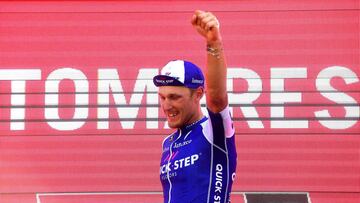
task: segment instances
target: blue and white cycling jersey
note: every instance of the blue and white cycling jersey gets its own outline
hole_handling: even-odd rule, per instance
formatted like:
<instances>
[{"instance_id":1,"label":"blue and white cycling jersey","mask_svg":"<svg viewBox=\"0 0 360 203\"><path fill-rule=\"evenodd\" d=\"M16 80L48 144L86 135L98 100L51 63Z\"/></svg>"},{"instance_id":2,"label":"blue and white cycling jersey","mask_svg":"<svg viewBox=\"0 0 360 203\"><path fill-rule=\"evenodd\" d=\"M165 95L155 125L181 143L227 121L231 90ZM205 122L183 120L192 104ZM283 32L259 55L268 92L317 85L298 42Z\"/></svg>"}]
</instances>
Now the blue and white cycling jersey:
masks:
<instances>
[{"instance_id":1,"label":"blue and white cycling jersey","mask_svg":"<svg viewBox=\"0 0 360 203\"><path fill-rule=\"evenodd\" d=\"M163 144L163 150L160 167L160 178L163 188L165 203L226 203L230 202L230 194L233 181L235 177L236 165L237 158L235 144L234 127L233 129L232 121L228 107L219 113L213 113L208 109L209 117L205 117L193 124L183 127L164 139Z\"/></svg>"}]
</instances>

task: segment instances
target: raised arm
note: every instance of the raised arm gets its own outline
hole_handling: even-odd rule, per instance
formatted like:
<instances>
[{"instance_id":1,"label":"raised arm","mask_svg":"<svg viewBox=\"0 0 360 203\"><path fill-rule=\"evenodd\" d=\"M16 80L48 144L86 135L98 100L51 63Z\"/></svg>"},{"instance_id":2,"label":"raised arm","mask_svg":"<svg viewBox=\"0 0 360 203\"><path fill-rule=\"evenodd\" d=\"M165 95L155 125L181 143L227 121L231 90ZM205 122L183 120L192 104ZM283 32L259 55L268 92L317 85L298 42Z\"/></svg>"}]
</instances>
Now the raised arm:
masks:
<instances>
[{"instance_id":1,"label":"raised arm","mask_svg":"<svg viewBox=\"0 0 360 203\"><path fill-rule=\"evenodd\" d=\"M226 85L227 67L222 45L222 39L220 34L219 23L216 17L211 12L207 12L196 10L194 14L191 21L192 24L199 34L205 38L207 45L207 70L205 71L206 91L206 98L207 106L212 112L217 113L223 110L228 104L227 90Z\"/></svg>"}]
</instances>

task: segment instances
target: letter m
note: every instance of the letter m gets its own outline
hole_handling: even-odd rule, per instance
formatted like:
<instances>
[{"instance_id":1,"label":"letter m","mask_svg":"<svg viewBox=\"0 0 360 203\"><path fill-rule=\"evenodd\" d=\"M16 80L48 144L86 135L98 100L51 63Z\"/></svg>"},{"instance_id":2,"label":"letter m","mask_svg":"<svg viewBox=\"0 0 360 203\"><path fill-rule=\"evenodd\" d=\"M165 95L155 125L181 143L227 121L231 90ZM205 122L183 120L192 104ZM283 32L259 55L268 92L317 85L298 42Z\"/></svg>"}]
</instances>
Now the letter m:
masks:
<instances>
[{"instance_id":1,"label":"letter m","mask_svg":"<svg viewBox=\"0 0 360 203\"><path fill-rule=\"evenodd\" d=\"M146 107L146 128L158 128L158 121L153 118L158 118L158 97L155 93L157 89L152 81L153 77L158 74L158 69L145 68L147 69L140 69L139 71L129 103L126 100L122 85L119 76L117 69L98 69L98 95L97 100L98 104L97 113L98 120L97 125L98 129L109 129L110 92L112 92L112 97L115 103L118 116L123 129L133 129L134 127L143 96L146 90L152 94L147 94L146 101L146 105L154 104Z\"/></svg>"}]
</instances>

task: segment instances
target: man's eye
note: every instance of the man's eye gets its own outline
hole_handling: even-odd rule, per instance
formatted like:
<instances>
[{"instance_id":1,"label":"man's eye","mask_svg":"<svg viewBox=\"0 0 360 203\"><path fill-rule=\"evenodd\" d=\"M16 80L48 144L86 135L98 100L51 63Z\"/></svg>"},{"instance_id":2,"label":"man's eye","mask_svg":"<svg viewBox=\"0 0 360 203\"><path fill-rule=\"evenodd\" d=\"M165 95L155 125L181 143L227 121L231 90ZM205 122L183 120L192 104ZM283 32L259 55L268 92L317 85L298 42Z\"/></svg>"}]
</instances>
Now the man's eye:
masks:
<instances>
[{"instance_id":1,"label":"man's eye","mask_svg":"<svg viewBox=\"0 0 360 203\"><path fill-rule=\"evenodd\" d=\"M180 98L180 96L178 95L171 95L170 98L172 100L176 100Z\"/></svg>"}]
</instances>

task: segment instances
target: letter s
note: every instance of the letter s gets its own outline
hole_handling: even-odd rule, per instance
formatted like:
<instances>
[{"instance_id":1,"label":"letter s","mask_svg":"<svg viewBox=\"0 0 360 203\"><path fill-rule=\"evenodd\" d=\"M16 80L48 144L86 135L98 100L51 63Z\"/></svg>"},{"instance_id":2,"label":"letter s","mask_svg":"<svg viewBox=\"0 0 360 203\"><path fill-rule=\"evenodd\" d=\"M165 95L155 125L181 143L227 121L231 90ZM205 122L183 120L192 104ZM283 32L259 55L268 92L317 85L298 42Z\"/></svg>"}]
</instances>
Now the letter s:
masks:
<instances>
[{"instance_id":1,"label":"letter s","mask_svg":"<svg viewBox=\"0 0 360 203\"><path fill-rule=\"evenodd\" d=\"M345 118L355 118L352 120L348 119L328 120L320 120L319 122L324 126L330 129L344 129L349 128L356 124L357 119L360 115L360 108L357 104L357 101L349 95L339 91L331 86L331 79L334 77L342 77L346 84L350 84L355 83L360 81L357 76L352 70L345 67L336 66L332 66L325 69L320 72L317 77L316 82L316 87L320 94L330 100L335 102L339 104L354 104L354 106L344 106L345 112ZM315 116L318 118L329 118L331 117L328 110L315 111Z\"/></svg>"},{"instance_id":2,"label":"letter s","mask_svg":"<svg viewBox=\"0 0 360 203\"><path fill-rule=\"evenodd\" d=\"M215 202L216 201L220 201L221 199L221 197L216 195L214 197Z\"/></svg>"},{"instance_id":3,"label":"letter s","mask_svg":"<svg viewBox=\"0 0 360 203\"><path fill-rule=\"evenodd\" d=\"M177 159L174 163L174 170L177 170L179 168L179 164Z\"/></svg>"}]
</instances>

